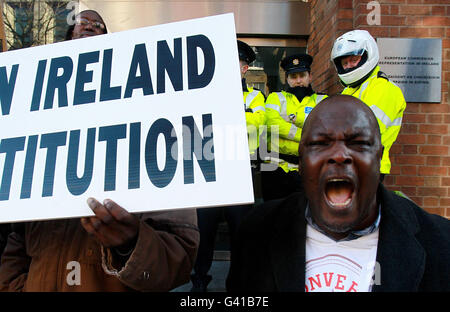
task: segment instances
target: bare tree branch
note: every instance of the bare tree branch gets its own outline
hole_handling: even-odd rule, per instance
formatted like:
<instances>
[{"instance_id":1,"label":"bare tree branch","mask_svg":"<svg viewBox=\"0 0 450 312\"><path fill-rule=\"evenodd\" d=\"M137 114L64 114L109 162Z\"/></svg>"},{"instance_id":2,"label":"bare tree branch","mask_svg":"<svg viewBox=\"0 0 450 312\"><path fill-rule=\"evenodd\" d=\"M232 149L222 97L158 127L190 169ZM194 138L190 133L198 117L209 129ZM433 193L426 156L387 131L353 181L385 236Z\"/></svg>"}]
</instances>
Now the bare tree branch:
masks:
<instances>
[{"instance_id":1,"label":"bare tree branch","mask_svg":"<svg viewBox=\"0 0 450 312\"><path fill-rule=\"evenodd\" d=\"M68 14L66 7L70 0L7 0L3 2L2 11L7 42L9 49L16 49L34 46L51 43L64 38L58 38L56 33L61 34L61 29L67 29L68 25L63 17L58 19L58 15Z\"/></svg>"}]
</instances>

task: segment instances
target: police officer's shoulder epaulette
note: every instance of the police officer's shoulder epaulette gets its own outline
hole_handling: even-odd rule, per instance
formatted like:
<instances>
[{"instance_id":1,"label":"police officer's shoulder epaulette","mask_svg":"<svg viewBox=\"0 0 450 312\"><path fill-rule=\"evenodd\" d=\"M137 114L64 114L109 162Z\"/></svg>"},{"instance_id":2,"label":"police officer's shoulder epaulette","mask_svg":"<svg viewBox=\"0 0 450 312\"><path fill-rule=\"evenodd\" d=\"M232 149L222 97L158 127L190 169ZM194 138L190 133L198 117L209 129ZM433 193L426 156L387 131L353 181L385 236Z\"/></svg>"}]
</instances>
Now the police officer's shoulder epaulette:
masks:
<instances>
[{"instance_id":1,"label":"police officer's shoulder epaulette","mask_svg":"<svg viewBox=\"0 0 450 312\"><path fill-rule=\"evenodd\" d=\"M389 78L388 77L384 72L380 71L377 73L377 77L379 78L383 78L389 81Z\"/></svg>"}]
</instances>

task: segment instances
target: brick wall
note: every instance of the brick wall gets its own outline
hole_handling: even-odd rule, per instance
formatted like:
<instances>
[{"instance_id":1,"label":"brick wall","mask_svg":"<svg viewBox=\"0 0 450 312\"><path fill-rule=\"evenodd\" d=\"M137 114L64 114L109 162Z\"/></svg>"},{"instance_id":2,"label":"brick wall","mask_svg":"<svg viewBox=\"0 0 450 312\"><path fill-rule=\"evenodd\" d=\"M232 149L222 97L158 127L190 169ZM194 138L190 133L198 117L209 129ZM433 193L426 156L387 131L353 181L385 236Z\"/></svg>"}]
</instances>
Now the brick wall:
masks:
<instances>
[{"instance_id":1,"label":"brick wall","mask_svg":"<svg viewBox=\"0 0 450 312\"><path fill-rule=\"evenodd\" d=\"M427 211L450 218L450 67L450 2L446 0L385 0L379 1L381 12L379 25L368 25L367 15L374 9L367 6L368 0L314 0L310 2L311 14L311 35L308 41L308 50L315 58L312 69L314 89L332 94L342 91L334 67L330 61L330 53L334 40L344 32L354 29L366 29L375 37L410 38L442 38L442 74L441 103L407 103L401 131L397 140L391 149L392 169L384 184L389 188L402 191Z\"/></svg>"},{"instance_id":2,"label":"brick wall","mask_svg":"<svg viewBox=\"0 0 450 312\"><path fill-rule=\"evenodd\" d=\"M308 40L308 53L314 57L312 68L313 86L314 90L331 94L340 92L341 88L333 65L330 60L330 54L334 41L337 37L348 29L337 23L339 15L339 20L349 21L353 22L353 11L351 7L351 0L349 8L341 8L340 1L332 1L314 0L310 2L310 13L311 25L310 36ZM347 18L343 17L347 14Z\"/></svg>"}]
</instances>

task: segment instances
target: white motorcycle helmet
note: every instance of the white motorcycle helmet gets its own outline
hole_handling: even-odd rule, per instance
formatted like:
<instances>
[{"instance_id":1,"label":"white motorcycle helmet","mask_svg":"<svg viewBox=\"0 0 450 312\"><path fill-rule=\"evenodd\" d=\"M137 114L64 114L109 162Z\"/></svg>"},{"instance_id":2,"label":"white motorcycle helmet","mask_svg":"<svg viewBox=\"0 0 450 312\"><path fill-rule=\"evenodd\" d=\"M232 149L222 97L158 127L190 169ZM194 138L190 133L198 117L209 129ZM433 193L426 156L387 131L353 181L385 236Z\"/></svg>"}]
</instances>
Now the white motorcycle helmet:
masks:
<instances>
[{"instance_id":1,"label":"white motorcycle helmet","mask_svg":"<svg viewBox=\"0 0 450 312\"><path fill-rule=\"evenodd\" d=\"M344 34L336 39L331 54L331 58L336 68L339 77L344 86L348 86L353 87L357 86L365 80L377 66L379 59L379 53L377 45L374 39L367 30L354 30ZM350 55L361 55L362 57L357 66L346 70L341 66L341 58Z\"/></svg>"}]
</instances>

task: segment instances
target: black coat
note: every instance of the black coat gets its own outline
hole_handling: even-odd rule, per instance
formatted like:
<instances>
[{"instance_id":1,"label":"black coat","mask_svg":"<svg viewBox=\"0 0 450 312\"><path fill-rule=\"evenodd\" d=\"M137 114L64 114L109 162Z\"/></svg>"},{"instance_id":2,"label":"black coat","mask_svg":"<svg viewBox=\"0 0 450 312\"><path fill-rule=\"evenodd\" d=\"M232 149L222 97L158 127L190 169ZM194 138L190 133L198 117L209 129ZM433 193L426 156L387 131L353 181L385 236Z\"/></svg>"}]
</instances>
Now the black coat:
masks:
<instances>
[{"instance_id":1,"label":"black coat","mask_svg":"<svg viewBox=\"0 0 450 312\"><path fill-rule=\"evenodd\" d=\"M235 243L231 261L230 273L227 280L227 291L264 291L303 292L305 288L305 249L306 227L305 212L306 200L302 193L296 193L286 198L267 202L254 209L242 223ZM381 217L377 255L377 260L381 274L380 285L373 285L373 291L450 291L450 221L440 216L429 214L409 200L396 195L380 185L378 194L381 205Z\"/></svg>"}]
</instances>

